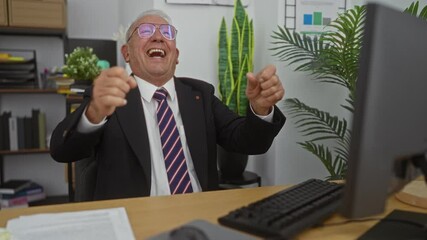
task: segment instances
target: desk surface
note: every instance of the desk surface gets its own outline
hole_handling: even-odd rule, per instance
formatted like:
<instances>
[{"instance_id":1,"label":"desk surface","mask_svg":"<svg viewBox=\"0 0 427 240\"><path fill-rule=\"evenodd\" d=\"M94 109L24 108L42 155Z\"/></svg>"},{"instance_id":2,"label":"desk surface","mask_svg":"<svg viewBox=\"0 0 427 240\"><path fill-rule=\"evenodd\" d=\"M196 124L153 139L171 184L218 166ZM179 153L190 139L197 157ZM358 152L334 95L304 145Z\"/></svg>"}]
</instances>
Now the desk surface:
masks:
<instances>
[{"instance_id":1,"label":"desk surface","mask_svg":"<svg viewBox=\"0 0 427 240\"><path fill-rule=\"evenodd\" d=\"M136 239L144 239L157 234L171 229L195 219L204 219L213 223L217 223L217 218L226 214L230 211L247 204L279 191L285 188L285 186L266 187L227 190L162 197L149 197L78 203L71 203L47 206L25 208L21 209L7 209L0 211L0 227L4 227L9 219L24 215L32 214L96 209L118 207L125 207ZM325 239L325 235L330 239L354 239L359 236L375 224L377 221L368 221L364 222L354 223L318 228L308 230L299 235L297 239ZM376 217L383 217L394 209L423 212L427 213L427 209L420 209L400 202L392 196L389 200L386 212ZM339 222L346 220L338 216L334 216L326 222L328 223Z\"/></svg>"}]
</instances>

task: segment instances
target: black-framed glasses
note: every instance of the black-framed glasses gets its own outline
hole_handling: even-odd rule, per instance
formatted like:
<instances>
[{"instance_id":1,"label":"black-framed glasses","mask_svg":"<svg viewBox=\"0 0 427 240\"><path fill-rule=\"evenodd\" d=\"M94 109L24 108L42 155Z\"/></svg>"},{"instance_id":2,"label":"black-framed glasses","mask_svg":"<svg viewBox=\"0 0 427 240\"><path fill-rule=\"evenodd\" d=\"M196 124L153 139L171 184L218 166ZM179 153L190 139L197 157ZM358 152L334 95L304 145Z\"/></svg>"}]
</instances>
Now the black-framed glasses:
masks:
<instances>
[{"instance_id":1,"label":"black-framed glasses","mask_svg":"<svg viewBox=\"0 0 427 240\"><path fill-rule=\"evenodd\" d=\"M155 33L156 29L158 29L162 36L168 40L174 40L176 37L177 33L177 29L173 26L169 24L163 24L157 25L150 23L143 23L134 29L134 30L130 35L126 42L128 42L134 33L137 32L139 37L142 38L147 38L151 37Z\"/></svg>"}]
</instances>

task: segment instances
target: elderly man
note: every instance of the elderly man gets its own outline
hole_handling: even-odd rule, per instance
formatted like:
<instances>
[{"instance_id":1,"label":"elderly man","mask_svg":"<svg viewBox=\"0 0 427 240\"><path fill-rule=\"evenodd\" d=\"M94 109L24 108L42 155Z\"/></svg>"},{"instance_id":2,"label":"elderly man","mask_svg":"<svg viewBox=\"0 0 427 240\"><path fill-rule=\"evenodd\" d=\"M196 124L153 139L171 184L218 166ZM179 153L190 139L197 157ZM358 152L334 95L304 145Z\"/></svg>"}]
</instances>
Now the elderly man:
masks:
<instances>
[{"instance_id":1,"label":"elderly man","mask_svg":"<svg viewBox=\"0 0 427 240\"><path fill-rule=\"evenodd\" d=\"M94 199L105 199L144 196L154 196L205 191L218 189L219 184L216 154L217 143L228 150L249 154L261 154L268 150L285 121L285 117L274 104L284 97L284 90L273 65L266 67L256 74L248 73L248 81L246 93L251 104L246 117L240 117L228 109L214 94L214 87L204 81L173 76L179 57L179 51L176 46L177 32L170 19L163 11L151 10L143 13L134 21L127 32L127 43L122 46L121 53L133 72L129 76L123 67L114 67L104 70L95 80L93 86L86 91L84 101L78 109L60 123L54 131L51 140L51 155L58 162L71 162L93 155L97 162L97 172Z\"/></svg>"}]
</instances>

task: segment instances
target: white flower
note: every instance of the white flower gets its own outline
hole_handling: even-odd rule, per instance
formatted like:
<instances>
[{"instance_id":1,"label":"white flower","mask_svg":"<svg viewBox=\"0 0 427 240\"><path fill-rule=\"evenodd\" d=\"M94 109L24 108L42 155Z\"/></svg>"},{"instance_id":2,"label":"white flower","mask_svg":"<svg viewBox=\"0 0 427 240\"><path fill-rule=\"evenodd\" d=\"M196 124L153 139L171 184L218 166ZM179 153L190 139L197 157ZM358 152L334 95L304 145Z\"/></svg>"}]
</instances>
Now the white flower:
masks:
<instances>
[{"instance_id":1,"label":"white flower","mask_svg":"<svg viewBox=\"0 0 427 240\"><path fill-rule=\"evenodd\" d=\"M119 45L120 46L126 43L126 32L128 28L129 27L125 27L122 25L120 25L118 31L118 32L113 33L113 35L112 39L116 41Z\"/></svg>"}]
</instances>

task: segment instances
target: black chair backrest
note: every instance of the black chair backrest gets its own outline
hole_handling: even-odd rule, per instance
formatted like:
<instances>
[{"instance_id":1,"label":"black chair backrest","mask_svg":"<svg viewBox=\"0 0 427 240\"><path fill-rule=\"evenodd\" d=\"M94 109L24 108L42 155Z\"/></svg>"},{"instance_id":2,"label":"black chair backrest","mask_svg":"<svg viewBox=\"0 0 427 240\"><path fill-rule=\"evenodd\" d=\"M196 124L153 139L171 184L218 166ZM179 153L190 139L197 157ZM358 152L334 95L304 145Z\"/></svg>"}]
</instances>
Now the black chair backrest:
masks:
<instances>
[{"instance_id":1,"label":"black chair backrest","mask_svg":"<svg viewBox=\"0 0 427 240\"><path fill-rule=\"evenodd\" d=\"M87 158L79 160L80 161L75 162L75 186L74 201L79 202L86 201L90 201L94 200L94 193L96 184L97 168L97 164L95 156L92 156Z\"/></svg>"}]
</instances>

